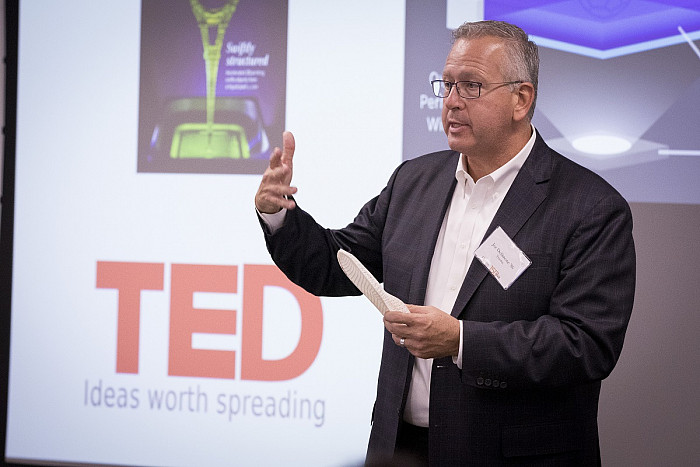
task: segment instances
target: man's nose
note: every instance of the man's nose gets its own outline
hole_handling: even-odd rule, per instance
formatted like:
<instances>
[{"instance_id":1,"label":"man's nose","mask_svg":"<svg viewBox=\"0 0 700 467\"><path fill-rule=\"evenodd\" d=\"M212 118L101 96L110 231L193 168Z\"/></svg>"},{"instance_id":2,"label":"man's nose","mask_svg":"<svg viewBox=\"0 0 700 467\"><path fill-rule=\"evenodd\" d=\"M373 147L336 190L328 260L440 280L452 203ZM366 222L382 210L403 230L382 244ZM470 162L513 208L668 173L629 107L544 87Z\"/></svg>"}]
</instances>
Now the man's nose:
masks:
<instances>
[{"instance_id":1,"label":"man's nose","mask_svg":"<svg viewBox=\"0 0 700 467\"><path fill-rule=\"evenodd\" d=\"M450 89L448 96L444 98L444 105L450 108L458 108L463 106L465 100L458 94L456 85Z\"/></svg>"}]
</instances>

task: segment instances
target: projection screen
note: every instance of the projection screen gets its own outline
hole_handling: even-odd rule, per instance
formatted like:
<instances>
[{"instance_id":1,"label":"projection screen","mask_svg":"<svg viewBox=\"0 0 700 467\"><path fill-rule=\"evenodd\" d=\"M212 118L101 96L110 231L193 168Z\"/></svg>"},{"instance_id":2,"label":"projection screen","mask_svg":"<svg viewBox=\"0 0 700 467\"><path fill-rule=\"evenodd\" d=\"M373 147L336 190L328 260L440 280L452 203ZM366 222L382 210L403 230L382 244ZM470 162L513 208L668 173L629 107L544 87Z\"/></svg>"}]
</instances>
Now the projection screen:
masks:
<instances>
[{"instance_id":1,"label":"projection screen","mask_svg":"<svg viewBox=\"0 0 700 467\"><path fill-rule=\"evenodd\" d=\"M282 130L293 130L298 144L294 164L298 203L329 228L346 226L364 203L378 193L401 161L447 147L439 119L441 102L430 94L429 80L440 74L450 43L450 30L466 19L503 19L522 25L540 46L542 57L541 93L534 124L552 146L604 176L630 201L700 204L696 181L700 173L700 53L694 43L700 38L700 8L687 2L537 2L537 7L521 8L521 2L402 1L112 0L20 1L12 239L10 346L5 457L13 462L121 465L360 465L364 459L375 392L383 329L381 317L366 299L313 297L292 284L271 264L252 201L272 148L281 144ZM647 182L654 175L674 182L651 190Z\"/></svg>"}]
</instances>

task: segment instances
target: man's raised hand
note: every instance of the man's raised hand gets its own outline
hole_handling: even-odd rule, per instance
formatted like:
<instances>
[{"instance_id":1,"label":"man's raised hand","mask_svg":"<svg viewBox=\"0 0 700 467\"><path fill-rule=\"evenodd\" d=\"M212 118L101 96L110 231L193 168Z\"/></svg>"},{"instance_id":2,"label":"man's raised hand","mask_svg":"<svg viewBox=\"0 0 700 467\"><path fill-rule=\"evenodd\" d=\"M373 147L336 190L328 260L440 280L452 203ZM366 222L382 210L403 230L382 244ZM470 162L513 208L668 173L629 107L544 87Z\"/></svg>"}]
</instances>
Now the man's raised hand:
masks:
<instances>
[{"instance_id":1,"label":"man's raised hand","mask_svg":"<svg viewBox=\"0 0 700 467\"><path fill-rule=\"evenodd\" d=\"M297 205L290 197L297 192L297 188L290 185L293 173L293 159L295 148L295 142L293 134L286 130L283 134L283 149L276 147L271 154L269 166L264 173L259 187L255 197L255 205L259 212L270 214L278 212L283 208L292 209Z\"/></svg>"}]
</instances>

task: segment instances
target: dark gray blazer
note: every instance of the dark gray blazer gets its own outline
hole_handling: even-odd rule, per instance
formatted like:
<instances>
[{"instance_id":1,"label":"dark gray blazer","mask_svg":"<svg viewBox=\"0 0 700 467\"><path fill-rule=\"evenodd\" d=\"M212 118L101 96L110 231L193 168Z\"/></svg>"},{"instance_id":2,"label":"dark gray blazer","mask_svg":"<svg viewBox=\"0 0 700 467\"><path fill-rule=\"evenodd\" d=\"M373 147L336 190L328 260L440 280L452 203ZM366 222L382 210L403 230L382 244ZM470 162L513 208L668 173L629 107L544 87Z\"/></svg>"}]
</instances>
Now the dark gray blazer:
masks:
<instances>
[{"instance_id":1,"label":"dark gray blazer","mask_svg":"<svg viewBox=\"0 0 700 467\"><path fill-rule=\"evenodd\" d=\"M600 383L612 370L620 354L633 303L635 279L635 259L630 208L624 199L602 178L551 150L539 136L486 233L487 237L499 225L532 261L532 265L505 291L478 260L472 262L451 314L465 321L462 370L449 357L434 360L431 383L429 444L431 465L597 465L599 461L597 414ZM454 174L459 153L445 150L402 163L379 195L366 204L352 223L340 230L325 230L300 208L288 212L284 226L273 235L265 234L272 259L291 280L315 295L339 296L359 293L337 265L336 250L341 247L355 254L392 294L411 304L423 304L435 243L456 183ZM413 358L406 349L396 346L386 331L368 451L368 463L392 456L411 376Z\"/></svg>"}]
</instances>

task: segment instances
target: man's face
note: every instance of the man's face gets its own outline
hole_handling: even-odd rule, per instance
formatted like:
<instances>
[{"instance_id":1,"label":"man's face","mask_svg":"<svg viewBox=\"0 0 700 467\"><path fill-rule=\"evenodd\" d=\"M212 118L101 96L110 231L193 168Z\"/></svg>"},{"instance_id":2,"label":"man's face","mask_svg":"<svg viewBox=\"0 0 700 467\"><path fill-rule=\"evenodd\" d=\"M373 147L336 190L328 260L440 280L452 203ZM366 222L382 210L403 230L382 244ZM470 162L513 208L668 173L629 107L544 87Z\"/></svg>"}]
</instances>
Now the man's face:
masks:
<instances>
[{"instance_id":1,"label":"man's face","mask_svg":"<svg viewBox=\"0 0 700 467\"><path fill-rule=\"evenodd\" d=\"M443 73L443 79L452 82L468 80L484 83L480 97L476 99L464 99L458 95L456 88L452 89L448 97L443 100L442 120L449 147L470 157L488 158L501 156L503 151L507 151L507 140L515 131L513 112L518 97L511 91L509 86L489 85L485 83L500 83L506 81L501 72L506 59L503 43L497 38L489 37L472 39L460 39L456 41L447 57Z\"/></svg>"}]
</instances>

